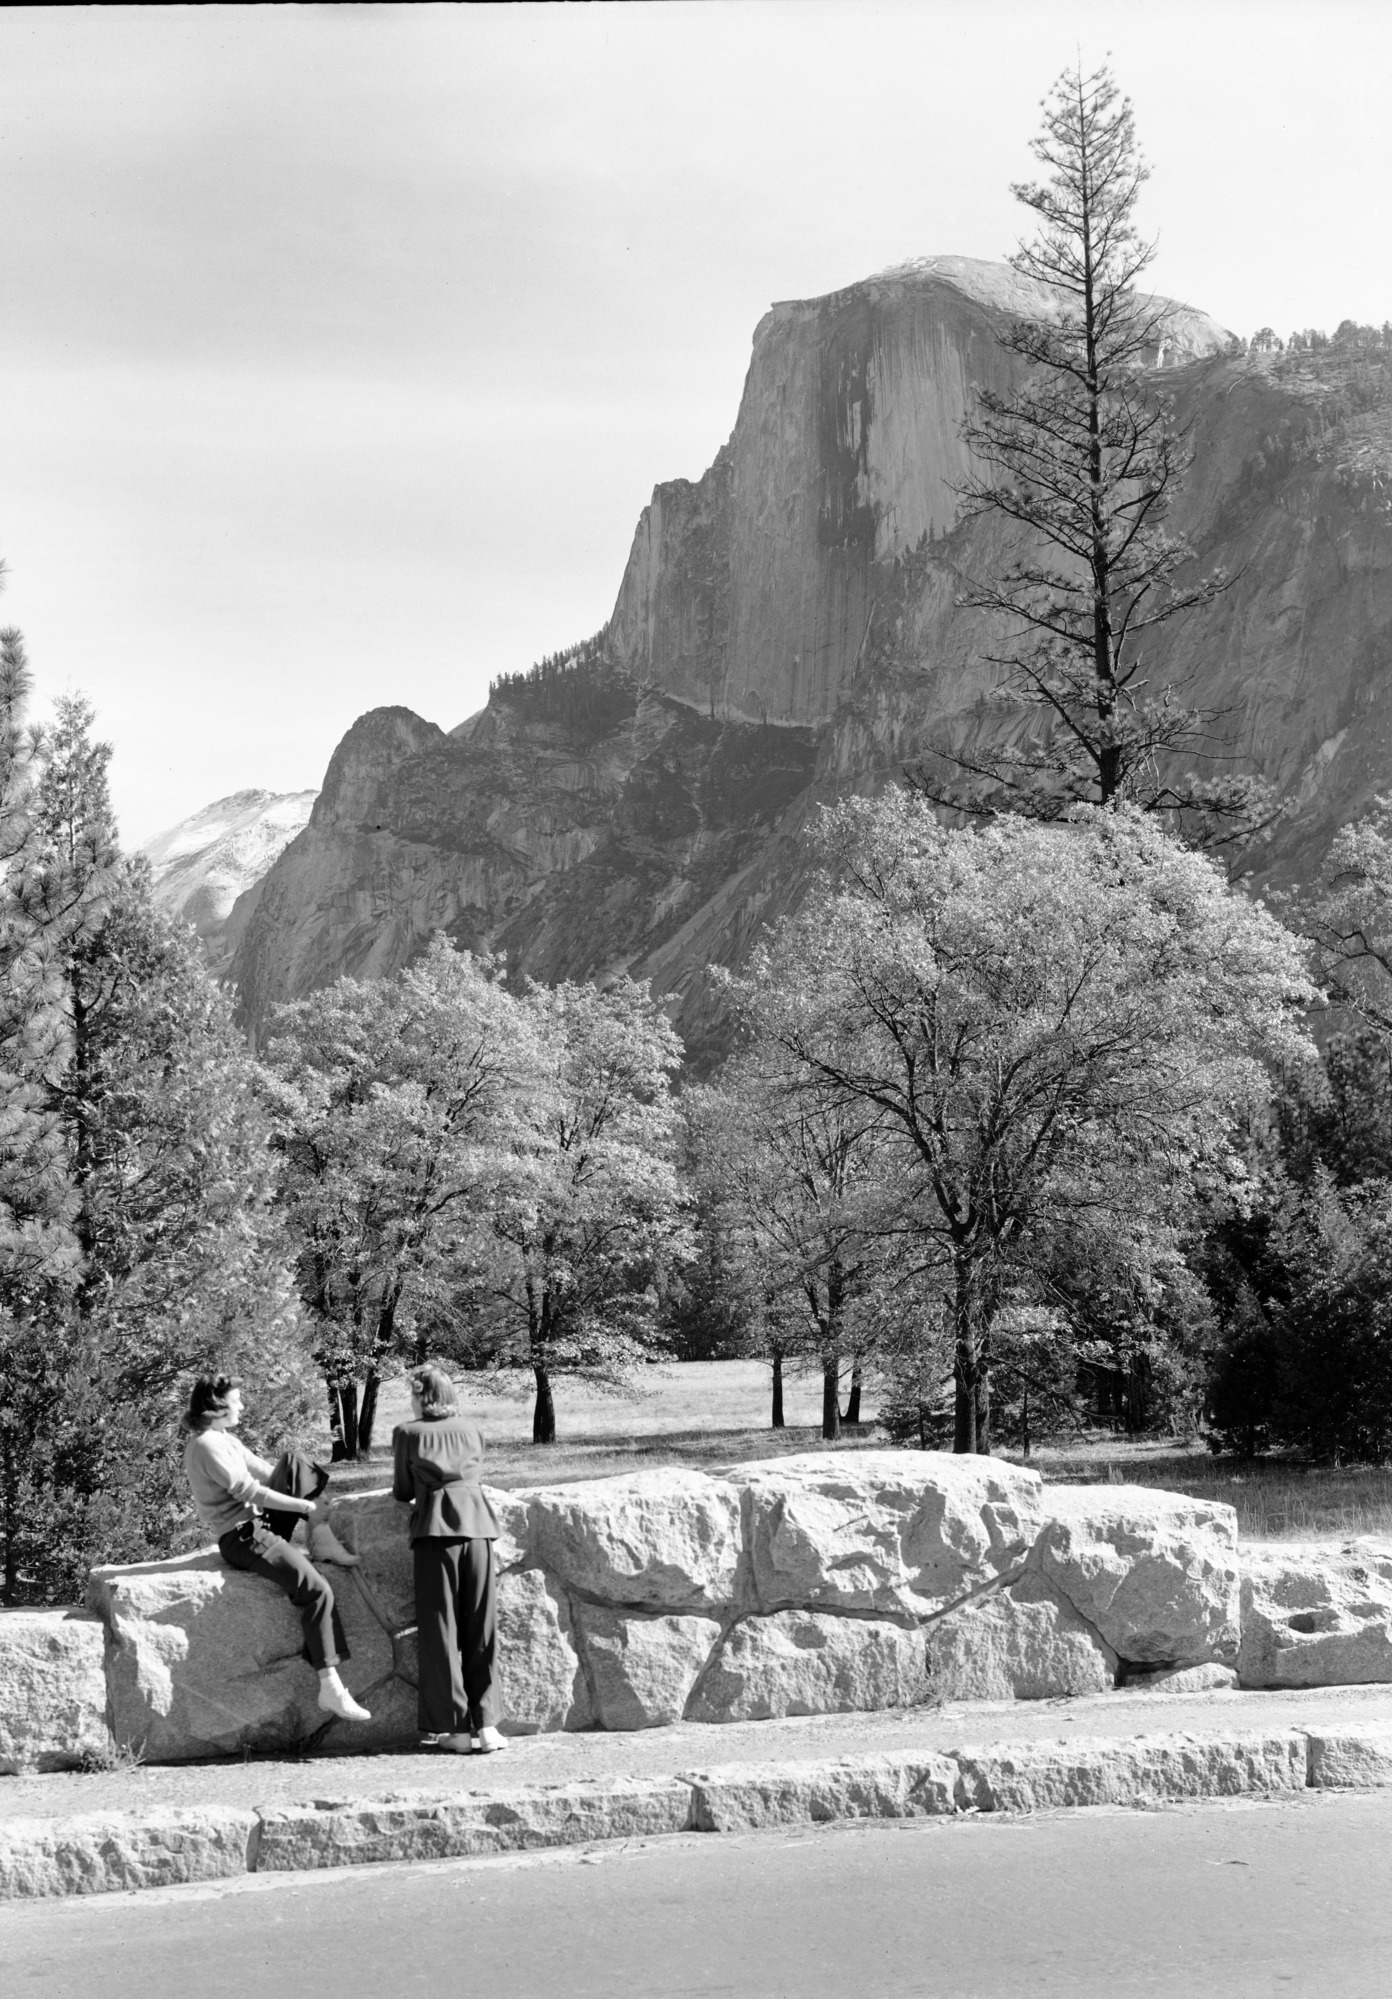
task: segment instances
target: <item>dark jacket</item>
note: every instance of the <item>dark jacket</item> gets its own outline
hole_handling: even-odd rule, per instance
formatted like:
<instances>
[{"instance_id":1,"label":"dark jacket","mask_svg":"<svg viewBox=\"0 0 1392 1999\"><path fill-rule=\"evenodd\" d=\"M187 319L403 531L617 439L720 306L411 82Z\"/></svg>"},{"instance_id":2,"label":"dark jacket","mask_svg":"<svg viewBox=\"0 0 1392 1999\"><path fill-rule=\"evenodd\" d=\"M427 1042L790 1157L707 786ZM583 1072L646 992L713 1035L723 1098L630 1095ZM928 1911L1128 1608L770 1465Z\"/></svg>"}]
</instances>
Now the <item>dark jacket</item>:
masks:
<instances>
[{"instance_id":1,"label":"dark jacket","mask_svg":"<svg viewBox=\"0 0 1392 1999\"><path fill-rule=\"evenodd\" d=\"M397 1427L393 1434L394 1469L393 1494L396 1499L413 1503L409 1538L497 1538L501 1527L481 1484L483 1437L476 1424L459 1414L436 1418L419 1419Z\"/></svg>"}]
</instances>

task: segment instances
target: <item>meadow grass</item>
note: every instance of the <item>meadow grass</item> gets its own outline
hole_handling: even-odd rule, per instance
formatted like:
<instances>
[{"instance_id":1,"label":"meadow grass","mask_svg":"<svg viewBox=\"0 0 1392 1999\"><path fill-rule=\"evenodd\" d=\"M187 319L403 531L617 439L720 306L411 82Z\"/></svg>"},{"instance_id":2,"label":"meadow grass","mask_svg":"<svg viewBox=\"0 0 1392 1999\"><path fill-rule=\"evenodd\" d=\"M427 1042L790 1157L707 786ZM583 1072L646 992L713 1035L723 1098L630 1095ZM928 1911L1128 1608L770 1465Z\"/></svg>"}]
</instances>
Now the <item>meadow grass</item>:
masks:
<instances>
[{"instance_id":1,"label":"meadow grass","mask_svg":"<svg viewBox=\"0 0 1392 1999\"><path fill-rule=\"evenodd\" d=\"M830 1446L821 1440L821 1375L784 1368L785 1429L771 1429L771 1371L759 1361L658 1364L643 1370L633 1396L598 1395L561 1378L555 1385L558 1442L542 1447L531 1443L532 1395L531 1384L490 1387L468 1374L457 1377L461 1406L481 1425L486 1441L486 1482L503 1489L607 1476L654 1466L683 1465L703 1470L806 1451L856 1449L885 1440L874 1431L875 1393L863 1396L861 1427ZM410 1415L406 1382L403 1376L383 1386L374 1446L366 1463L340 1469L334 1476L339 1489L371 1489L390 1478L390 1430Z\"/></svg>"},{"instance_id":2,"label":"meadow grass","mask_svg":"<svg viewBox=\"0 0 1392 1999\"><path fill-rule=\"evenodd\" d=\"M1275 1458L1250 1460L1212 1455L1201 1441L1186 1445L1170 1440L1147 1440L1138 1444L1114 1437L1093 1437L1082 1443L1058 1445L1036 1452L1033 1462L1048 1481L1125 1483L1149 1485L1231 1505L1237 1513L1239 1536L1248 1540L1307 1541L1345 1540L1367 1535L1392 1538L1392 1468L1384 1466L1328 1467Z\"/></svg>"},{"instance_id":3,"label":"meadow grass","mask_svg":"<svg viewBox=\"0 0 1392 1999\"><path fill-rule=\"evenodd\" d=\"M820 1436L821 1374L785 1370L785 1429L770 1428L770 1370L764 1362L664 1363L644 1370L633 1397L600 1396L562 1380L556 1384L558 1442L545 1448L531 1444L531 1385L488 1388L476 1377L460 1377L461 1403L485 1431L487 1482L503 1489L576 1481L672 1464L708 1470L806 1451L853 1451L887 1445L875 1421L877 1401L874 1385L867 1383L861 1428L828 1446ZM1249 1461L1212 1455L1202 1440L1128 1439L1108 1432L1090 1432L1038 1446L1029 1461L1048 1482L1144 1484L1234 1506L1243 1539L1288 1541L1343 1540L1368 1535L1392 1538L1392 1467L1328 1468L1272 1459ZM375 1489L390 1480L390 1429L410 1415L404 1377L386 1385L381 1396L376 1443L365 1463L339 1468L334 1479L340 1490ZM1001 1456L1019 1463L1021 1454L1006 1449Z\"/></svg>"}]
</instances>

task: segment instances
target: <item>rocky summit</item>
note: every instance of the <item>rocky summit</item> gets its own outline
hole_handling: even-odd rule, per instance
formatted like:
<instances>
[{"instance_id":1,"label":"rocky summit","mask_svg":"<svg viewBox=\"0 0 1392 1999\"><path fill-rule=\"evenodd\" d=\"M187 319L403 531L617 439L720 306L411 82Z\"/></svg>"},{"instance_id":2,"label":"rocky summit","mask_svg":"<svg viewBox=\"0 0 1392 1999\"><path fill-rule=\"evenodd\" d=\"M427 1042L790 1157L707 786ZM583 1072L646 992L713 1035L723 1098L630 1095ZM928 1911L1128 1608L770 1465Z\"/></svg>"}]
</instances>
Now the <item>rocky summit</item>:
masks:
<instances>
[{"instance_id":1,"label":"rocky summit","mask_svg":"<svg viewBox=\"0 0 1392 1999\"><path fill-rule=\"evenodd\" d=\"M505 951L515 969L545 980L634 975L664 997L698 1067L720 1054L723 1020L707 967L738 963L762 928L795 902L807 868L806 828L821 802L890 782L931 745L1000 742L1030 723L999 696L987 621L958 607L962 577L995 572L1007 548L995 522L958 523L956 489L969 466L960 428L980 386L1008 387L1016 364L997 339L1010 316L1056 311L1053 299L1003 265L929 256L820 299L776 305L760 323L734 432L701 481L660 484L639 522L611 619L601 634L537 674L504 676L484 710L449 733L399 707L362 716L336 750L309 821L270 868L243 920L230 970L253 1031L274 1004L341 976L390 973L442 928L465 948ZM1351 350L1247 355L1206 315L1168 302L1151 360L1195 449L1173 518L1205 571L1221 564L1233 582L1206 608L1161 629L1144 668L1150 687L1174 682L1191 702L1222 713L1228 753L1276 785L1288 811L1261 854L1260 875L1287 880L1314 867L1333 831L1387 788L1392 734L1392 354Z\"/></svg>"},{"instance_id":2,"label":"rocky summit","mask_svg":"<svg viewBox=\"0 0 1392 1999\"><path fill-rule=\"evenodd\" d=\"M306 823L316 795L312 790L283 795L250 788L218 801L148 841L140 850L150 862L156 903L191 924L203 942L214 970L223 970L228 964L259 892L259 885L279 855Z\"/></svg>"}]
</instances>

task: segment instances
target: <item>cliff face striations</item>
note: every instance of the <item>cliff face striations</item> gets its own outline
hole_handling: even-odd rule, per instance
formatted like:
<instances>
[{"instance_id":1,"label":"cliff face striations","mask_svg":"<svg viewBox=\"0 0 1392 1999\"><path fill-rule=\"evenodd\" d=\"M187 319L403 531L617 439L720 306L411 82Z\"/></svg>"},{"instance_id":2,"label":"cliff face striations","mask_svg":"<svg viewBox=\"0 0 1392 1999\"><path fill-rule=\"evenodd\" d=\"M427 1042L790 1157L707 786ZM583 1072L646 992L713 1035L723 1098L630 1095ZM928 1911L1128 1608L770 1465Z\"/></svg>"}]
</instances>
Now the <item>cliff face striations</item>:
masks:
<instances>
[{"instance_id":1,"label":"cliff face striations","mask_svg":"<svg viewBox=\"0 0 1392 1999\"><path fill-rule=\"evenodd\" d=\"M783 812L807 790L817 754L812 731L740 728L701 716L676 701L617 682L594 734L571 723L493 705L452 736L402 709L377 709L357 721L334 755L309 823L266 877L234 967L245 1018L257 1028L277 1001L302 994L342 974L376 977L407 963L439 928L470 950L504 952L514 967L542 980L632 972L649 977L654 953L672 954L678 986L686 971L680 935L763 854Z\"/></svg>"},{"instance_id":2,"label":"cliff face striations","mask_svg":"<svg viewBox=\"0 0 1392 1999\"><path fill-rule=\"evenodd\" d=\"M733 436L701 483L661 485L641 519L609 629L615 655L637 678L724 717L817 726L830 720L864 662L872 618L888 569L922 544L943 542L957 521L956 486L969 467L960 432L979 386L1008 387L1013 363L997 343L1003 317L1056 313L1053 295L1005 267L948 257L925 258L823 299L774 306L756 330L752 360ZM1222 351L1229 337L1213 321L1176 306L1169 319L1164 365Z\"/></svg>"},{"instance_id":3,"label":"cliff face striations","mask_svg":"<svg viewBox=\"0 0 1392 1999\"><path fill-rule=\"evenodd\" d=\"M934 741L1008 735L1029 723L994 696L983 620L955 608L962 576L994 570L1006 550L994 524L956 525L955 487L967 465L959 429L980 384L1006 385L1012 363L996 339L1004 316L1053 306L1005 266L930 257L824 299L777 306L761 322L733 436L701 481L660 485L640 520L609 626L563 673L501 687L485 710L449 735L399 708L363 716L337 749L310 820L262 883L232 967L247 1020L344 972L370 976L396 969L440 927L470 948L505 950L516 968L539 978L650 976L699 1059L715 1053L722 1031L704 968L740 960L761 926L791 904L807 866L803 830L820 800L887 782ZM1189 308L1169 307L1155 363L1196 451L1174 520L1206 568L1222 563L1235 580L1212 606L1167 629L1145 664L1152 685L1182 682L1189 698L1222 711L1230 752L1277 783L1291 810L1262 856L1266 873L1285 877L1311 866L1334 827L1392 784L1392 355L1228 358L1224 330Z\"/></svg>"}]
</instances>

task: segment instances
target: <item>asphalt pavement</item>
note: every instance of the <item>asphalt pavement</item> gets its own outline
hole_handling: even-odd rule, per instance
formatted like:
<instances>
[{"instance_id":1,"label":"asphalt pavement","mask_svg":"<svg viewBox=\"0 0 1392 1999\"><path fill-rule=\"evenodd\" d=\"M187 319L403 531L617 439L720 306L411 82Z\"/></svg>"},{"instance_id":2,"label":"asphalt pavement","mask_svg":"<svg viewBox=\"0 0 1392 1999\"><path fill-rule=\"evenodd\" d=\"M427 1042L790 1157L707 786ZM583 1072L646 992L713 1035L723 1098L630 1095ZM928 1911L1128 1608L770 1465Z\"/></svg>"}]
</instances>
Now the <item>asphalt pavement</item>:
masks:
<instances>
[{"instance_id":1,"label":"asphalt pavement","mask_svg":"<svg viewBox=\"0 0 1392 1999\"><path fill-rule=\"evenodd\" d=\"M492 1999L918 1999L1087 1999L1308 1996L1382 1995L1392 1986L1392 1794L1305 1794L1290 1800L827 1827L726 1838L683 1835L638 1845L326 1874L252 1876L231 1884L8 1906L0 1911L0 1952L6 1994L100 1995L100 1999L279 1999L411 1999L411 1995L483 1995Z\"/></svg>"}]
</instances>

